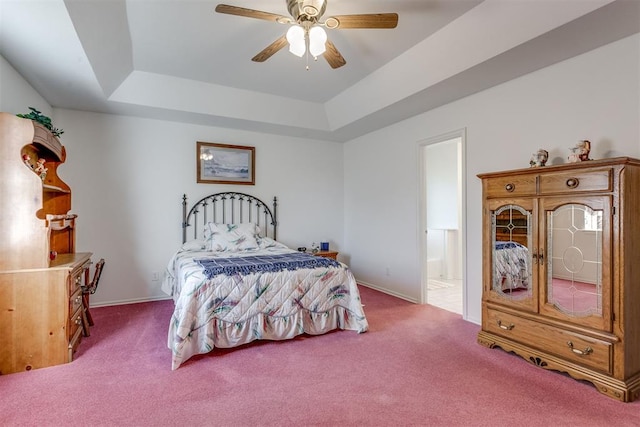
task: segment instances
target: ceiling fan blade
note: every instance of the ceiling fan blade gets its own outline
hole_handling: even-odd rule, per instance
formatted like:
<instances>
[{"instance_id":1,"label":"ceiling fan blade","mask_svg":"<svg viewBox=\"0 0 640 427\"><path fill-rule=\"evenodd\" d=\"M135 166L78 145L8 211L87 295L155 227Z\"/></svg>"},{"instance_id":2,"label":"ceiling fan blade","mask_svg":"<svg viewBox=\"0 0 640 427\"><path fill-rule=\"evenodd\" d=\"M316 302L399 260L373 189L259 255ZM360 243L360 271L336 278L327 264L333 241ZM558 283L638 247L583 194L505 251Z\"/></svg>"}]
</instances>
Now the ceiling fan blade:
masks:
<instances>
[{"instance_id":1,"label":"ceiling fan blade","mask_svg":"<svg viewBox=\"0 0 640 427\"><path fill-rule=\"evenodd\" d=\"M285 34L283 35L251 59L255 62L263 62L270 58L274 54L288 44Z\"/></svg>"},{"instance_id":2,"label":"ceiling fan blade","mask_svg":"<svg viewBox=\"0 0 640 427\"><path fill-rule=\"evenodd\" d=\"M326 42L326 51L322 54L330 66L334 69L338 68L345 65L347 63L343 57L332 42L328 39Z\"/></svg>"},{"instance_id":3,"label":"ceiling fan blade","mask_svg":"<svg viewBox=\"0 0 640 427\"><path fill-rule=\"evenodd\" d=\"M327 18L329 28L350 29L387 29L396 28L398 21L398 14L394 13L381 13L379 14L366 14L344 15L337 15ZM330 22L331 18L338 21L338 25L334 27Z\"/></svg>"},{"instance_id":4,"label":"ceiling fan blade","mask_svg":"<svg viewBox=\"0 0 640 427\"><path fill-rule=\"evenodd\" d=\"M223 4L218 4L215 9L216 12L220 13L252 18L273 21L281 23L291 23L293 19L285 16L262 11Z\"/></svg>"}]
</instances>

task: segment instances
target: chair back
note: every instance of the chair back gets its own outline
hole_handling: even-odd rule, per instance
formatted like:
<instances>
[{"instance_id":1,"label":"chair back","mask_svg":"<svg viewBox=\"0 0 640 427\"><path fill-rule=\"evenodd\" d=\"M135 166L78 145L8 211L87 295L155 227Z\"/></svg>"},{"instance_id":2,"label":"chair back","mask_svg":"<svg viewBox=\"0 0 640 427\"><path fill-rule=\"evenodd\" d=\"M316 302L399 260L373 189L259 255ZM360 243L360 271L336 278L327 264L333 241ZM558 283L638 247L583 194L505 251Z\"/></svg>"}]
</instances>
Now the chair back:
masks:
<instances>
[{"instance_id":1,"label":"chair back","mask_svg":"<svg viewBox=\"0 0 640 427\"><path fill-rule=\"evenodd\" d=\"M93 278L90 284L83 288L83 293L87 293L94 294L96 291L101 275L105 261L102 257L96 264Z\"/></svg>"}]
</instances>

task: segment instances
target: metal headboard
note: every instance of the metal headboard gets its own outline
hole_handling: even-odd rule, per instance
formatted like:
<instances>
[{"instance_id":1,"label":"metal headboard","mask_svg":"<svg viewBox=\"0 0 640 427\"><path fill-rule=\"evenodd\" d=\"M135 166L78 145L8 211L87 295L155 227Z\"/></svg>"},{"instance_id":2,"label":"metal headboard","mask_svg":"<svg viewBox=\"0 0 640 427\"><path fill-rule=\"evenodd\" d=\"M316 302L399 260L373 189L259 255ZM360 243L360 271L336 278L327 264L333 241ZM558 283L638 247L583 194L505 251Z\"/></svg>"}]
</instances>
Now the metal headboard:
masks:
<instances>
[{"instance_id":1,"label":"metal headboard","mask_svg":"<svg viewBox=\"0 0 640 427\"><path fill-rule=\"evenodd\" d=\"M193 227L193 239L202 238L197 234L204 229L204 225L210 222L229 224L236 224L248 222L252 222L260 226L262 237L270 237L276 240L277 236L277 198L274 197L271 210L266 203L255 197L247 194L236 192L221 192L204 197L197 202L188 210L186 193L183 197L182 243L186 243L188 228Z\"/></svg>"}]
</instances>

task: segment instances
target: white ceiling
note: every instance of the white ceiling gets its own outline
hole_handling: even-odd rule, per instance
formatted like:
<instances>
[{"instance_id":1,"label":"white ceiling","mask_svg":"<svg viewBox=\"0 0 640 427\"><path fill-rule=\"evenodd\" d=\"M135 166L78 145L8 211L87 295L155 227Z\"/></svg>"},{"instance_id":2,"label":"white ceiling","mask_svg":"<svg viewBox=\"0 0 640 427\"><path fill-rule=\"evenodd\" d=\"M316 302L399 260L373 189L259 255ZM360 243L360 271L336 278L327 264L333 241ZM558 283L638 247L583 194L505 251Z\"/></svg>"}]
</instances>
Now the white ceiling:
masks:
<instances>
[{"instance_id":1,"label":"white ceiling","mask_svg":"<svg viewBox=\"0 0 640 427\"><path fill-rule=\"evenodd\" d=\"M154 0L0 0L0 54L54 107L138 116L337 141L345 141L640 31L640 0L329 0L325 16L348 14L396 12L400 16L397 29L350 29L326 31L348 63L339 69L331 69L323 58L309 64L310 70L305 70L306 61L283 49L261 64L249 59L283 34L288 27L274 22L214 13L214 7L221 1ZM226 4L287 15L286 0L223 0Z\"/></svg>"}]
</instances>

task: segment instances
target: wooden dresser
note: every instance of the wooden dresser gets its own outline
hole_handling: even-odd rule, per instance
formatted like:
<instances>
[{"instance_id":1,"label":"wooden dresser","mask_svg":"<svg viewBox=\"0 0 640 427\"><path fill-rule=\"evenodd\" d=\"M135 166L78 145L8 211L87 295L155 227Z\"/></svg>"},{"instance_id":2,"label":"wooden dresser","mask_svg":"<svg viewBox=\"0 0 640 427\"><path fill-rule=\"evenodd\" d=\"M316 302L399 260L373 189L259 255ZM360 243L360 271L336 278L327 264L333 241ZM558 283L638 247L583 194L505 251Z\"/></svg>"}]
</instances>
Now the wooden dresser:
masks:
<instances>
[{"instance_id":1,"label":"wooden dresser","mask_svg":"<svg viewBox=\"0 0 640 427\"><path fill-rule=\"evenodd\" d=\"M49 268L8 271L0 271L0 374L24 371L71 362L73 358L73 353L81 341L83 316L81 285L85 282L91 259L91 253L60 254Z\"/></svg>"},{"instance_id":2,"label":"wooden dresser","mask_svg":"<svg viewBox=\"0 0 640 427\"><path fill-rule=\"evenodd\" d=\"M71 214L71 189L57 176L57 167L67 159L65 149L55 137L40 124L5 113L0 114L0 374L24 371L70 362L82 336L83 308L81 287L88 279L92 253L75 253L76 215ZM46 174L37 173L36 168L39 159L45 160Z\"/></svg>"},{"instance_id":3,"label":"wooden dresser","mask_svg":"<svg viewBox=\"0 0 640 427\"><path fill-rule=\"evenodd\" d=\"M625 402L632 401L640 397L640 270L637 266L640 259L640 160L622 157L569 164L481 174L483 189L483 274L482 329L478 336L479 343L491 348L496 347L518 354L527 361L542 368L567 372L572 378L592 382L601 393Z\"/></svg>"}]
</instances>

